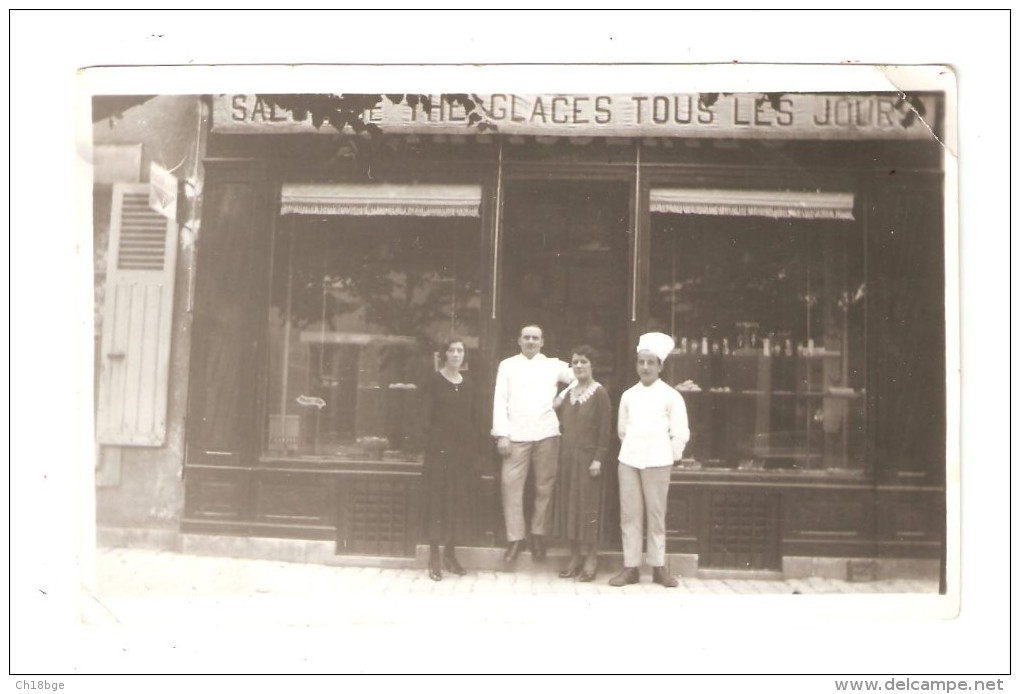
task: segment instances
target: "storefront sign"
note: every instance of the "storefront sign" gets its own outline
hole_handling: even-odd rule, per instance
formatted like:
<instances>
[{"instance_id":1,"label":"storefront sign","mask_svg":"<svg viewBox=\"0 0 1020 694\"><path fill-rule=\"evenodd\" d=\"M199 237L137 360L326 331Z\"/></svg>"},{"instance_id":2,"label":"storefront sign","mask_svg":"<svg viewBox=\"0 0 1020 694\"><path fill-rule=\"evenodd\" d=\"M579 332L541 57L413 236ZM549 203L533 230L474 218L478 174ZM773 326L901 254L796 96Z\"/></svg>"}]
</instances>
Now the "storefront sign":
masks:
<instances>
[{"instance_id":1,"label":"storefront sign","mask_svg":"<svg viewBox=\"0 0 1020 694\"><path fill-rule=\"evenodd\" d=\"M532 95L490 94L477 96L485 122L495 126L496 132L508 135L646 137L707 137L785 139L932 139L936 117L936 97L928 95L905 99L897 94L763 94L604 94ZM480 132L469 123L468 114L462 105L452 105L434 94L430 113L382 98L377 107L364 112L364 120L390 132L409 134L474 134ZM310 118L297 123L288 111L275 108L253 95L221 95L215 98L213 129L220 132L258 134L316 132ZM319 132L335 133L330 125L322 125Z\"/></svg>"}]
</instances>

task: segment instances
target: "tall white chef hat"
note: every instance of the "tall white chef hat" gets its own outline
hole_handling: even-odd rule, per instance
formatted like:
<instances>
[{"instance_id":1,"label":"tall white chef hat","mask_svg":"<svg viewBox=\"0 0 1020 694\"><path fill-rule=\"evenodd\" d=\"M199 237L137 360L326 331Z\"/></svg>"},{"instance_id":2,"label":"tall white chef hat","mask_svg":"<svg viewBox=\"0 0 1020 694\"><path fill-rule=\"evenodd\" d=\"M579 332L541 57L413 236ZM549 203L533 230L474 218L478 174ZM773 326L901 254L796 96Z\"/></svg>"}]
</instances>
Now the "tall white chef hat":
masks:
<instances>
[{"instance_id":1,"label":"tall white chef hat","mask_svg":"<svg viewBox=\"0 0 1020 694\"><path fill-rule=\"evenodd\" d=\"M658 332L652 332L641 335L637 347L637 352L646 351L650 351L658 357L660 362L664 362L672 351L675 344L673 339L668 335Z\"/></svg>"}]
</instances>

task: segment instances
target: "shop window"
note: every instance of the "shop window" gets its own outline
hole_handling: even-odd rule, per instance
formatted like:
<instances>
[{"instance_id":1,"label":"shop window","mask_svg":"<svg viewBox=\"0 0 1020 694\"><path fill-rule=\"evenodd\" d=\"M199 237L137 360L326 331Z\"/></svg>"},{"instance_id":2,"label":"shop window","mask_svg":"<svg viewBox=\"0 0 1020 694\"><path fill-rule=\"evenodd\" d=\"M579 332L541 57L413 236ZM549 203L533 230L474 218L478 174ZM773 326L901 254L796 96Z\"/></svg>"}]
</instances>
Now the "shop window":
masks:
<instances>
[{"instance_id":1,"label":"shop window","mask_svg":"<svg viewBox=\"0 0 1020 694\"><path fill-rule=\"evenodd\" d=\"M464 338L469 370L478 345L479 287L479 222L477 218L426 216L318 216L299 214L281 216L275 255L271 302L268 319L269 361L263 448L265 456L361 460L406 460L418 458L423 450L419 385L437 366L437 343L452 333Z\"/></svg>"},{"instance_id":2,"label":"shop window","mask_svg":"<svg viewBox=\"0 0 1020 694\"><path fill-rule=\"evenodd\" d=\"M789 199L777 204L762 192L741 198L730 193L728 199L710 195L672 207L681 197L652 208L650 327L673 335L677 346L662 375L683 394L688 408L692 436L685 455L686 468L757 471L865 472L865 375L864 336L865 286L862 233L852 218L852 197Z\"/></svg>"}]
</instances>

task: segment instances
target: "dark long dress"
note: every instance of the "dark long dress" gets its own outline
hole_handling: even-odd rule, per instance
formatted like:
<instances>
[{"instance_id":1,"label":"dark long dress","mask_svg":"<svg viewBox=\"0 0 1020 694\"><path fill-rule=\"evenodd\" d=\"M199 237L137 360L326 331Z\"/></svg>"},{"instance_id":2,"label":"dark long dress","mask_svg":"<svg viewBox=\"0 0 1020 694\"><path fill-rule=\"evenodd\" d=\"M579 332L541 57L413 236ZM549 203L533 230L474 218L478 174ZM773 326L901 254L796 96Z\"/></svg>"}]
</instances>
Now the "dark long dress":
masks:
<instances>
[{"instance_id":1,"label":"dark long dress","mask_svg":"<svg viewBox=\"0 0 1020 694\"><path fill-rule=\"evenodd\" d=\"M430 543L461 544L471 536L476 492L477 463L479 452L478 408L474 383L465 373L460 384L454 384L437 372L428 378L423 386L426 444L423 475L424 489L424 529Z\"/></svg>"},{"instance_id":2,"label":"dark long dress","mask_svg":"<svg viewBox=\"0 0 1020 694\"><path fill-rule=\"evenodd\" d=\"M602 484L609 449L611 418L611 405L609 395L601 385L596 384L595 389L582 401L572 402L568 396L561 405L559 414L562 432L558 473L554 496L553 526L555 535L559 538L597 544L600 523ZM603 470L599 477L592 477L588 470L593 460L599 460L603 465Z\"/></svg>"}]
</instances>

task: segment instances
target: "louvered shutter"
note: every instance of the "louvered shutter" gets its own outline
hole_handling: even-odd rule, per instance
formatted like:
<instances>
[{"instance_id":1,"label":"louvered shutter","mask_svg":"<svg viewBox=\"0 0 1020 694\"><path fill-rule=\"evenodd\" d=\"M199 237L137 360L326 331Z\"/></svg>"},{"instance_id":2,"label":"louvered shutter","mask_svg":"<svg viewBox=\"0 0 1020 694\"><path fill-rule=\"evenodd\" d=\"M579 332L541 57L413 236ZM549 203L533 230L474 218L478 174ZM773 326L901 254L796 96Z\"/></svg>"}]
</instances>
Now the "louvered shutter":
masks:
<instances>
[{"instance_id":1,"label":"louvered shutter","mask_svg":"<svg viewBox=\"0 0 1020 694\"><path fill-rule=\"evenodd\" d=\"M145 184L115 184L113 191L107 274L101 345L101 363L97 419L97 441L104 445L160 446L165 442L174 281L177 241L177 225L151 210L148 205L149 186Z\"/></svg>"}]
</instances>

